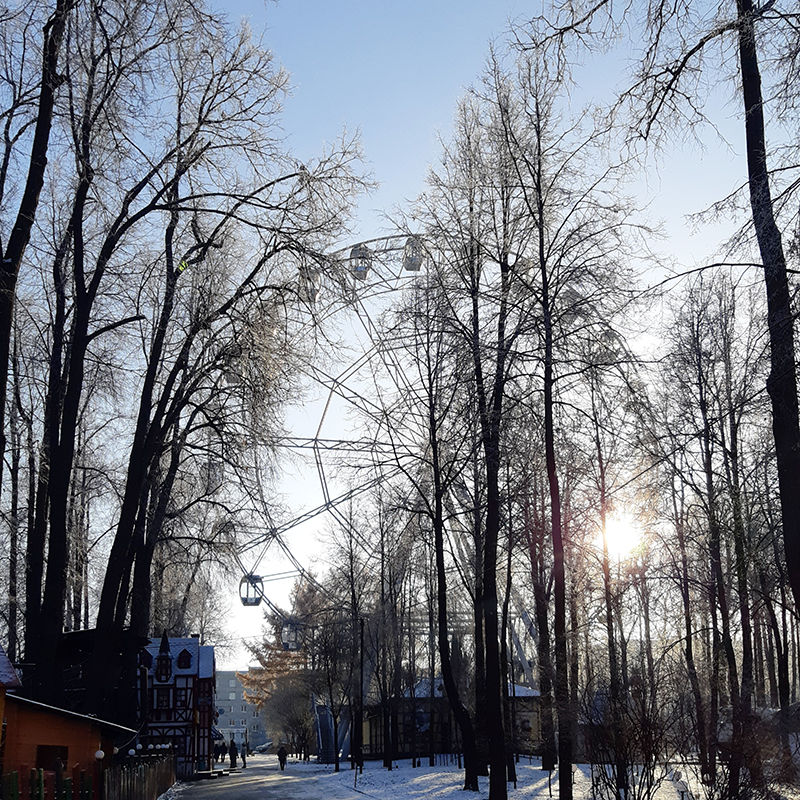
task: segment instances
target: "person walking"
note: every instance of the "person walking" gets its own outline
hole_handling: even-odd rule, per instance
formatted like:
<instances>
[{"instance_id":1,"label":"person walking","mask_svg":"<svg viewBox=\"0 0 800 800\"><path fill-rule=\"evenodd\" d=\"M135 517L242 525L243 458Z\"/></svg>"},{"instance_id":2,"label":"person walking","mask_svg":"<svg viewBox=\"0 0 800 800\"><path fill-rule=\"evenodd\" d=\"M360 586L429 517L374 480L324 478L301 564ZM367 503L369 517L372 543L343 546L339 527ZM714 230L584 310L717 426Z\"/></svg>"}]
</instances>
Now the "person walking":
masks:
<instances>
[{"instance_id":1,"label":"person walking","mask_svg":"<svg viewBox=\"0 0 800 800\"><path fill-rule=\"evenodd\" d=\"M237 763L238 750L234 739L231 739L228 749L230 760L230 765L231 769L236 769Z\"/></svg>"},{"instance_id":2,"label":"person walking","mask_svg":"<svg viewBox=\"0 0 800 800\"><path fill-rule=\"evenodd\" d=\"M286 749L282 743L277 751L281 772L285 769L287 758L287 753Z\"/></svg>"},{"instance_id":3,"label":"person walking","mask_svg":"<svg viewBox=\"0 0 800 800\"><path fill-rule=\"evenodd\" d=\"M223 767L228 753L227 745L224 740L220 746L220 752L221 760Z\"/></svg>"},{"instance_id":4,"label":"person walking","mask_svg":"<svg viewBox=\"0 0 800 800\"><path fill-rule=\"evenodd\" d=\"M243 770L247 766L246 762L247 750L248 750L247 741L245 740L242 745L240 753L242 762L242 766Z\"/></svg>"}]
</instances>

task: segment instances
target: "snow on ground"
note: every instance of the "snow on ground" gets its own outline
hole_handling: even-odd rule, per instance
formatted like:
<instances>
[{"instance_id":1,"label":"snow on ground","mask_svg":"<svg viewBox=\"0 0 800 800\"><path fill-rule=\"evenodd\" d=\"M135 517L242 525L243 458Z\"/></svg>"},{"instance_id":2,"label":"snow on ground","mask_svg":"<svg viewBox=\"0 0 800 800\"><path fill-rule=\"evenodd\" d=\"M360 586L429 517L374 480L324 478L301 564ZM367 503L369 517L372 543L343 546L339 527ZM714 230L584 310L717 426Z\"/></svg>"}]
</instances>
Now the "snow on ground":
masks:
<instances>
[{"instance_id":1,"label":"snow on ground","mask_svg":"<svg viewBox=\"0 0 800 800\"><path fill-rule=\"evenodd\" d=\"M391 772L382 768L380 762L366 764L364 773L357 778L357 790L377 800L411 800L427 798L438 800L465 800L463 789L463 771L456 766L421 767L413 770L410 761L399 761L397 769ZM534 762L529 764L526 760L517 764L517 782L516 789L509 783L509 797L527 800L558 798L558 772L554 771L551 777ZM575 798L592 798L590 767L583 765L576 767L574 774ZM675 800L677 793L670 783L665 783L657 795L657 800ZM489 795L489 778L479 777L480 791L475 795L469 795L477 800L485 800ZM348 770L350 782L353 783L353 776Z\"/></svg>"},{"instance_id":2,"label":"snow on ground","mask_svg":"<svg viewBox=\"0 0 800 800\"><path fill-rule=\"evenodd\" d=\"M162 800L221 800L227 795L245 800L252 793L254 798L272 796L270 790L282 786L284 796L296 800L358 800L358 796L380 800L487 800L489 793L488 778L480 777L480 792L473 794L463 792L463 771L456 766L424 766L412 769L410 760L398 760L396 770L385 770L379 761L365 762L363 774L357 774L344 762L339 773L334 772L333 766L313 762L305 763L290 759L284 773L278 770L276 756L251 756L246 770L223 779L185 786L178 784ZM509 797L513 800L547 800L558 797L558 772L554 771L549 785L548 774L540 769L536 760L529 764L526 759L517 765L518 780L516 789L509 783ZM589 766L578 766L575 771L575 799L591 798L591 779ZM678 794L671 782L664 782L655 800L679 800Z\"/></svg>"},{"instance_id":3,"label":"snow on ground","mask_svg":"<svg viewBox=\"0 0 800 800\"><path fill-rule=\"evenodd\" d=\"M396 769L390 771L383 768L380 761L366 761L363 774L356 774L345 761L337 774L333 766L290 759L284 772L279 771L276 755L261 755L248 758L248 767L224 778L175 785L158 800L270 800L274 798L295 800L357 800L368 798L375 800L488 800L488 778L480 778L480 792L463 793L463 771L455 765L428 767L411 768L411 760L398 760ZM509 800L547 800L558 797L558 771L553 771L551 781L535 759L532 764L526 758L517 764L518 780L516 789L509 783ZM574 769L574 800L591 800L591 767L580 765ZM678 791L678 784L665 780L656 793L655 800L683 800ZM775 794L776 799L799 800L798 794L790 789Z\"/></svg>"}]
</instances>

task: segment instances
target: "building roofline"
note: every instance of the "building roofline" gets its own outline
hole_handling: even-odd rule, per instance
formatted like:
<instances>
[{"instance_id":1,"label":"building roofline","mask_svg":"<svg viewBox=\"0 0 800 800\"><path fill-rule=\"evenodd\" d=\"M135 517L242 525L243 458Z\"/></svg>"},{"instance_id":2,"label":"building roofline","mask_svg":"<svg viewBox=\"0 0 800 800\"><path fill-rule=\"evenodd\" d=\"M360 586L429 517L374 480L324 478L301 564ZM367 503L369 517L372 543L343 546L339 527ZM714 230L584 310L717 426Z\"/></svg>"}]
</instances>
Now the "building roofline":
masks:
<instances>
[{"instance_id":1,"label":"building roofline","mask_svg":"<svg viewBox=\"0 0 800 800\"><path fill-rule=\"evenodd\" d=\"M92 716L78 713L54 706L49 705L13 694L6 694L6 702L10 701L25 706L31 707L36 710L44 711L57 714L65 717L95 724L99 727L111 729L121 733L131 734L135 735L137 731L128 727Z\"/></svg>"}]
</instances>

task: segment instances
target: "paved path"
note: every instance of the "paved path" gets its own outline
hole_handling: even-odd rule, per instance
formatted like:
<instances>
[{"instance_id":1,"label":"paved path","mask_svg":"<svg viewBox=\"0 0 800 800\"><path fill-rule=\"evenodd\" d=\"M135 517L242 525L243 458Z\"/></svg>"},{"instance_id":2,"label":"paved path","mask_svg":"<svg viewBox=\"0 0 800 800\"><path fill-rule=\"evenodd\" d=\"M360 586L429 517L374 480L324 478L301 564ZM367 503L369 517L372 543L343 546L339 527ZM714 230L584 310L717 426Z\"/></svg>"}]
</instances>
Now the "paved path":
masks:
<instances>
[{"instance_id":1,"label":"paved path","mask_svg":"<svg viewBox=\"0 0 800 800\"><path fill-rule=\"evenodd\" d=\"M246 768L223 777L201 780L181 785L173 800L328 800L342 795L338 792L331 794L330 787L325 785L324 776L330 774L332 768L324 765L306 764L300 766L290 760L285 771L280 771L277 757L273 755L253 755L248 758ZM346 794L353 799L359 796L350 789ZM348 770L349 765L343 767Z\"/></svg>"}]
</instances>

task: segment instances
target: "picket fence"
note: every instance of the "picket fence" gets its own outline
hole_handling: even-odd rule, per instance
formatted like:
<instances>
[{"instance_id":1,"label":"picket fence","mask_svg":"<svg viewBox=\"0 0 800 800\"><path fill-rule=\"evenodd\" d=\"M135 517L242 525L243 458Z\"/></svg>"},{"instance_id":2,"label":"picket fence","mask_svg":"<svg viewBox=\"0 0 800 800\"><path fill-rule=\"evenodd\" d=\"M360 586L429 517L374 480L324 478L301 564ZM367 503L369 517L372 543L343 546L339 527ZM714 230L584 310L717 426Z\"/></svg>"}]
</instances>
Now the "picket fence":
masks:
<instances>
[{"instance_id":1,"label":"picket fence","mask_svg":"<svg viewBox=\"0 0 800 800\"><path fill-rule=\"evenodd\" d=\"M58 775L54 772L37 769L30 770L29 774L14 772L3 775L0 785L0 800L155 800L175 783L176 777L174 756L113 767L100 772L99 768L93 774L75 769L72 774Z\"/></svg>"}]
</instances>

